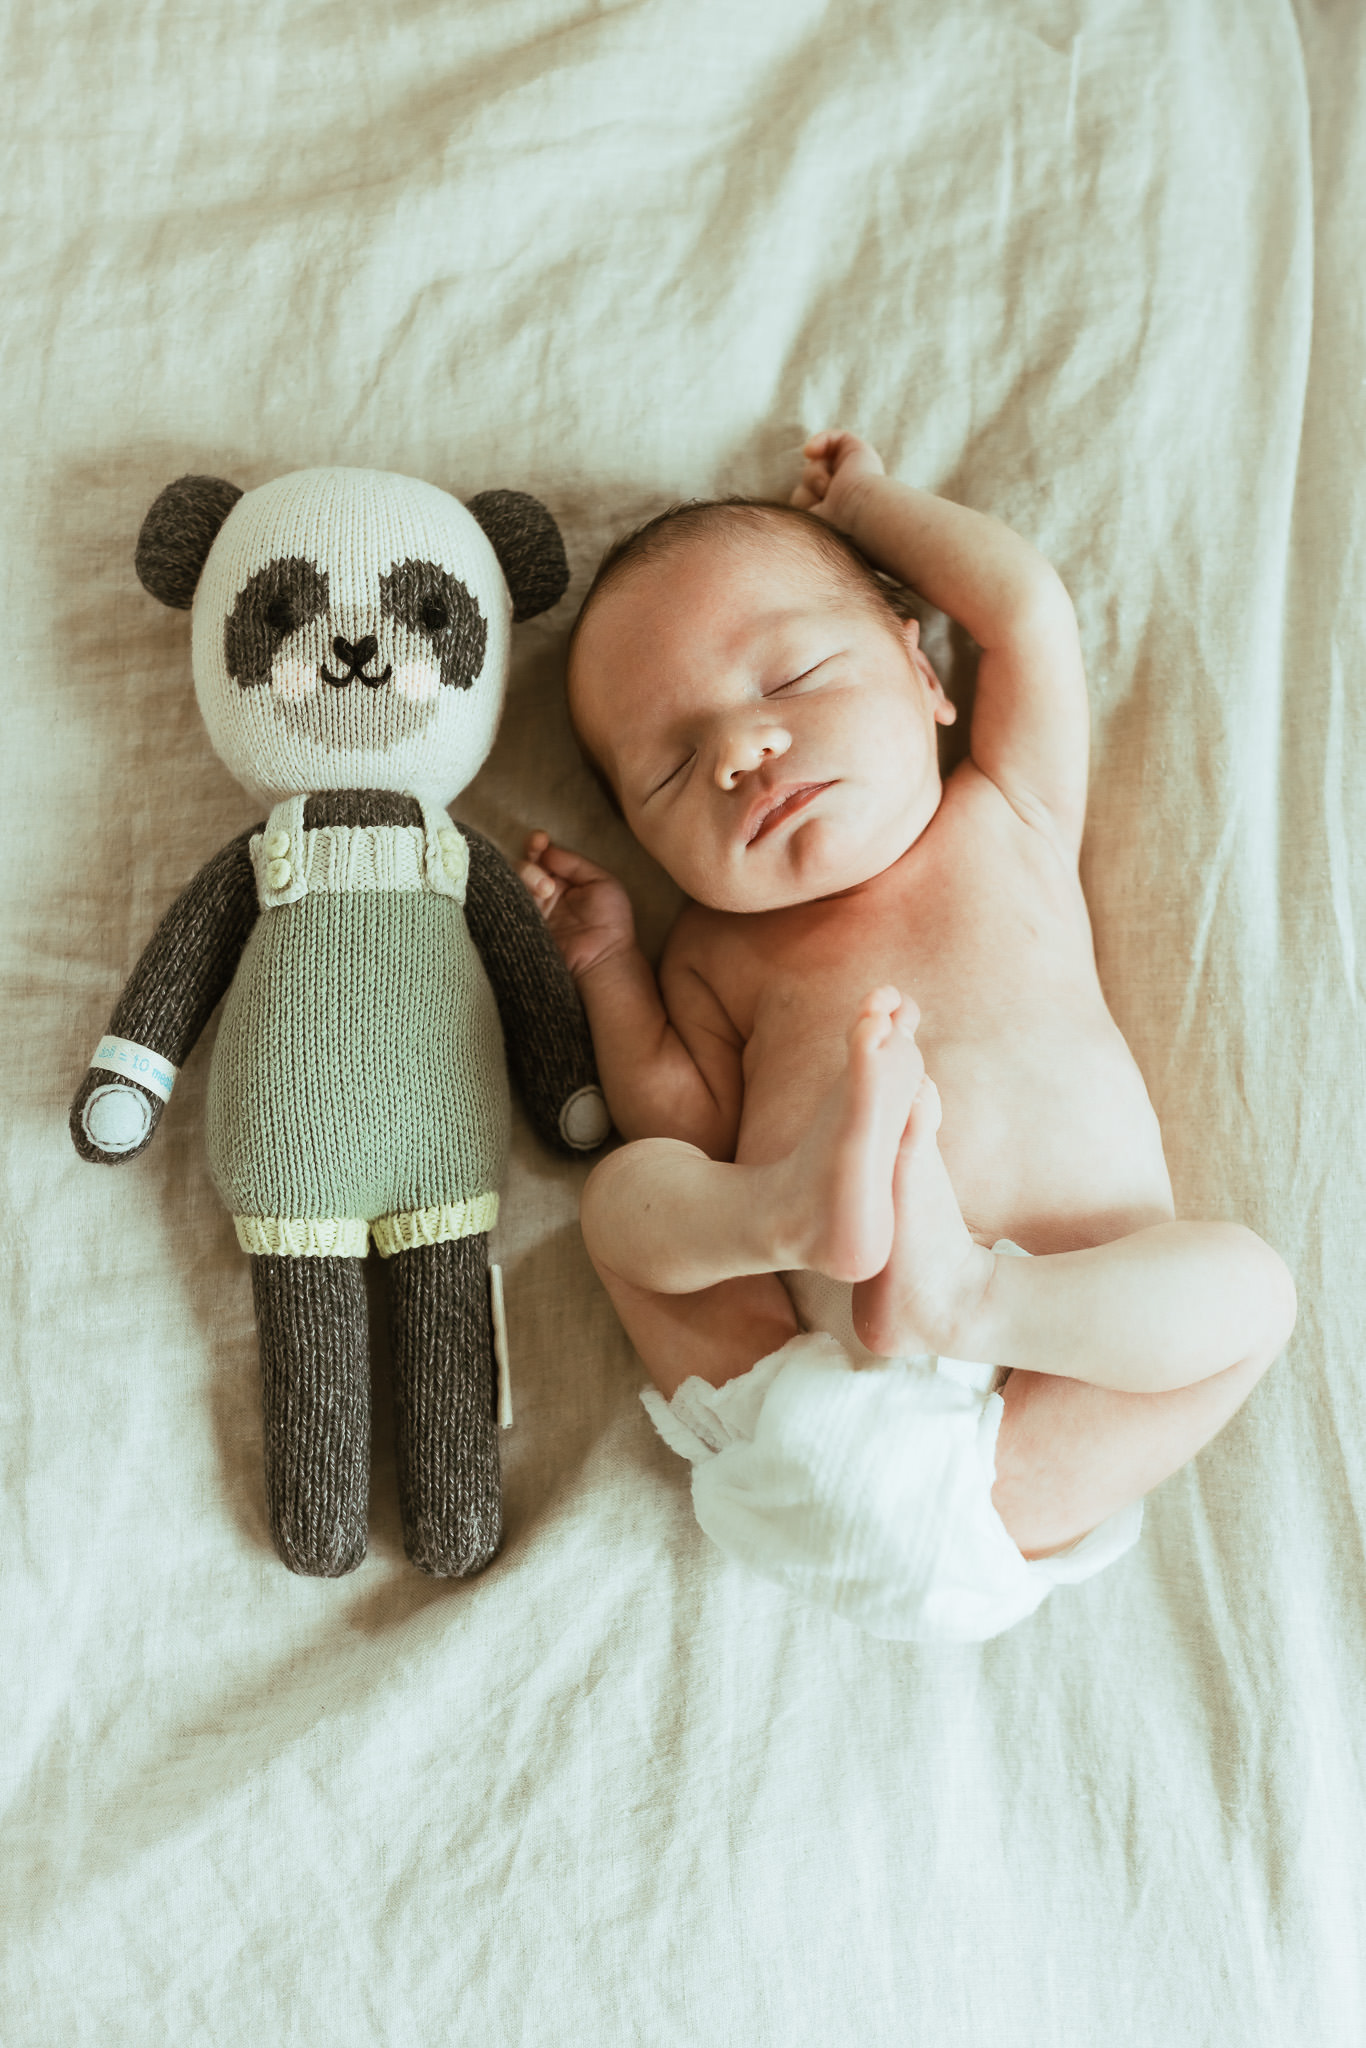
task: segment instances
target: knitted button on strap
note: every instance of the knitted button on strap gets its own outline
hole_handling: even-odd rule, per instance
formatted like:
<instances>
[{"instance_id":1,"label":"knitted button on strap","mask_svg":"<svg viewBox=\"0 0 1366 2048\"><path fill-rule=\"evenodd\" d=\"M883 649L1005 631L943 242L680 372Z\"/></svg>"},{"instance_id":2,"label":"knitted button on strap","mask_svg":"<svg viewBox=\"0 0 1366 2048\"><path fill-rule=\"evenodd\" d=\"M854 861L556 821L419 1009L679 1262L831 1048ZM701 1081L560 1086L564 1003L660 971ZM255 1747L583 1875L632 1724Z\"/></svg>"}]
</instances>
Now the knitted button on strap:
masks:
<instances>
[{"instance_id":1,"label":"knitted button on strap","mask_svg":"<svg viewBox=\"0 0 1366 2048\"><path fill-rule=\"evenodd\" d=\"M263 850L267 857L273 860L279 859L288 853L290 848L290 835L286 832L277 830L269 833L262 839Z\"/></svg>"},{"instance_id":2,"label":"knitted button on strap","mask_svg":"<svg viewBox=\"0 0 1366 2048\"><path fill-rule=\"evenodd\" d=\"M268 864L265 877L267 884L271 889L278 890L286 888L291 881L292 871L290 863L282 858L273 858Z\"/></svg>"},{"instance_id":3,"label":"knitted button on strap","mask_svg":"<svg viewBox=\"0 0 1366 2048\"><path fill-rule=\"evenodd\" d=\"M462 835L456 829L447 827L439 831L437 837L441 852L442 865L449 880L458 887L466 882L468 871L468 847Z\"/></svg>"}]
</instances>

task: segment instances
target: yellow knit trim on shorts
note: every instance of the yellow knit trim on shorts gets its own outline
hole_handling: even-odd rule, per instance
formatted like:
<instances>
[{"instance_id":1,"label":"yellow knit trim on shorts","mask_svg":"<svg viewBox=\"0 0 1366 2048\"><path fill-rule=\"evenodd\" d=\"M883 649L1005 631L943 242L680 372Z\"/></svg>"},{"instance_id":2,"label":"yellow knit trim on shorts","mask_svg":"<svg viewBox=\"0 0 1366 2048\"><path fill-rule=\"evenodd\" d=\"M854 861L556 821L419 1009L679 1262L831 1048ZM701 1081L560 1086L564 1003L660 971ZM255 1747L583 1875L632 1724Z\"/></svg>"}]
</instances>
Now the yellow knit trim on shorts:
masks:
<instances>
[{"instance_id":1,"label":"yellow knit trim on shorts","mask_svg":"<svg viewBox=\"0 0 1366 2048\"><path fill-rule=\"evenodd\" d=\"M372 1226L375 1243L380 1255L387 1258L398 1252L491 1231L497 1220L500 1199L496 1192L487 1192L459 1202L420 1210L399 1213L376 1220Z\"/></svg>"},{"instance_id":2,"label":"yellow knit trim on shorts","mask_svg":"<svg viewBox=\"0 0 1366 2048\"><path fill-rule=\"evenodd\" d=\"M234 1215L233 1219L240 1247L248 1254L295 1257L364 1257L368 1250L370 1224L363 1218L295 1218Z\"/></svg>"}]
</instances>

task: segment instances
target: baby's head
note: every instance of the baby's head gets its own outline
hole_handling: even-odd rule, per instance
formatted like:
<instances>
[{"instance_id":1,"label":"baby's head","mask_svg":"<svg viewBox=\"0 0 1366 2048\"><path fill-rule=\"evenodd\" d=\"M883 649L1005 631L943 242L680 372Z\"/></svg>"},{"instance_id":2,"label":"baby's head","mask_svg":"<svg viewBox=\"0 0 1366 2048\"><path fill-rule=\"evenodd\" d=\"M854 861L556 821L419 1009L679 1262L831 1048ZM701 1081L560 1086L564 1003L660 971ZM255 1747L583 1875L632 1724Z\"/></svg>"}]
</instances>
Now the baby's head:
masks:
<instances>
[{"instance_id":1,"label":"baby's head","mask_svg":"<svg viewBox=\"0 0 1366 2048\"><path fill-rule=\"evenodd\" d=\"M894 864L925 828L941 798L935 727L956 716L920 646L917 623L901 615L887 587L843 534L811 514L764 501L734 500L684 505L653 520L608 552L587 595L570 639L568 705L579 741L641 843L694 900L728 911L761 911L809 901L857 886Z\"/></svg>"}]
</instances>

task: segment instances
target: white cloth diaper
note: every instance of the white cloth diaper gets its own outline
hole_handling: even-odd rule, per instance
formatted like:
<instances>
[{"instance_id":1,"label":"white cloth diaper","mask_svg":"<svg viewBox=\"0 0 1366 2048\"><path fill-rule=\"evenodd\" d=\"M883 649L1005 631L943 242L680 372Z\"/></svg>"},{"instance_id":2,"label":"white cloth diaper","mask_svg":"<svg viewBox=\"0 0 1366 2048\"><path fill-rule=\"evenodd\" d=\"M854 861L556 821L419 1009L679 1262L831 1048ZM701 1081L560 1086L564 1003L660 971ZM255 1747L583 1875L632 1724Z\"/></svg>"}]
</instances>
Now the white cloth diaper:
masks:
<instances>
[{"instance_id":1,"label":"white cloth diaper","mask_svg":"<svg viewBox=\"0 0 1366 2048\"><path fill-rule=\"evenodd\" d=\"M992 1366L944 1358L873 1359L847 1329L849 1290L810 1275L787 1276L803 1319L834 1323L840 1332L809 1328L740 1377L718 1388L693 1376L668 1401L649 1387L640 1396L662 1438L692 1465L692 1499L701 1529L727 1554L802 1597L885 1639L965 1643L992 1638L1033 1612L1056 1584L1078 1582L1100 1571L1136 1543L1143 1519L1142 1501L1121 1510L1061 1553L1029 1562L1022 1557L991 1502L996 1441L1004 1408ZM1018 1252L1004 1240L994 1250Z\"/></svg>"}]
</instances>

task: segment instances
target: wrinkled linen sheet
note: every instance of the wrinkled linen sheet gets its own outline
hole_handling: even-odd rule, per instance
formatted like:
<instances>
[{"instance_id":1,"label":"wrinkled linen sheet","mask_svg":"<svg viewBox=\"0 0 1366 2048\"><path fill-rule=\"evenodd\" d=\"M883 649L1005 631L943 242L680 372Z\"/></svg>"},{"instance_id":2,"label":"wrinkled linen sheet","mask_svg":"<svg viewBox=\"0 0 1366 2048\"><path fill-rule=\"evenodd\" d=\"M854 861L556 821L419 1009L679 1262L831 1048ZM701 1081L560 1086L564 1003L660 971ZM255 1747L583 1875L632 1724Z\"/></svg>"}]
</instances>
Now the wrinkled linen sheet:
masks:
<instances>
[{"instance_id":1,"label":"wrinkled linen sheet","mask_svg":"<svg viewBox=\"0 0 1366 2048\"><path fill-rule=\"evenodd\" d=\"M1366 1578L1363 1364L1363 455L1363 21L1355 7L1262 0L830 0L482 0L482 5L139 7L79 0L2 23L5 918L3 1664L0 2034L8 2048L191 2044L989 2044L1044 2048L1360 2043ZM558 682L573 605L609 536L682 495L788 490L803 434L835 420L859 426L900 472L1012 521L1060 566L1081 616L1096 723L1086 870L1104 986L1152 1088L1184 1213L1245 1218L1282 1248L1302 1290L1295 1341L1221 1439L1152 1497L1140 1547L997 1642L935 1651L872 1640L727 1565L695 1528L684 1475L636 1401L640 1372L582 1253L574 1216L584 1168L552 1160L520 1126L496 1245L507 1272L517 1424L505 1440L507 1543L472 1584L426 1581L401 1557L390 1437L379 1429L369 1559L336 1584L290 1578L268 1544L249 1277L203 1161L206 1043L191 1058L152 1153L120 1173L81 1165L65 1136L66 1104L127 971L171 896L254 812L206 745L189 682L187 623L143 595L130 568L138 521L160 486L187 469L254 484L288 468L340 461L542 494L562 523L575 571L569 598L519 634L498 748L461 810L512 852L535 821L626 873L657 945L675 899L607 813L571 747ZM929 643L961 692L965 650L939 623Z\"/></svg>"}]
</instances>

